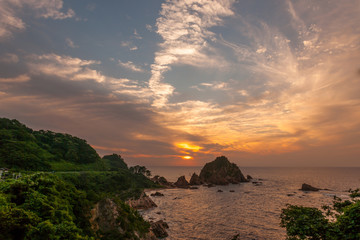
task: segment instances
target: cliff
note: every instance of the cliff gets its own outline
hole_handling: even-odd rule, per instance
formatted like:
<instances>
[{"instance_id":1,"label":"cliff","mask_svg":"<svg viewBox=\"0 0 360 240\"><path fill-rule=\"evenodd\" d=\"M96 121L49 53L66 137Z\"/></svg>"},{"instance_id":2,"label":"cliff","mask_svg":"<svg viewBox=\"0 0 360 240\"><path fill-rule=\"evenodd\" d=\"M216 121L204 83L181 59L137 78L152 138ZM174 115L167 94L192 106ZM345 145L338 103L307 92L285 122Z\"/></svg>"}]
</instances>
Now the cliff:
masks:
<instances>
[{"instance_id":1,"label":"cliff","mask_svg":"<svg viewBox=\"0 0 360 240\"><path fill-rule=\"evenodd\" d=\"M225 156L220 156L222 157L218 157L213 161L206 164L202 169L199 176L201 181L209 184L224 185L231 183L235 183L246 182L248 181L244 176L239 168L236 164L230 162Z\"/></svg>"}]
</instances>

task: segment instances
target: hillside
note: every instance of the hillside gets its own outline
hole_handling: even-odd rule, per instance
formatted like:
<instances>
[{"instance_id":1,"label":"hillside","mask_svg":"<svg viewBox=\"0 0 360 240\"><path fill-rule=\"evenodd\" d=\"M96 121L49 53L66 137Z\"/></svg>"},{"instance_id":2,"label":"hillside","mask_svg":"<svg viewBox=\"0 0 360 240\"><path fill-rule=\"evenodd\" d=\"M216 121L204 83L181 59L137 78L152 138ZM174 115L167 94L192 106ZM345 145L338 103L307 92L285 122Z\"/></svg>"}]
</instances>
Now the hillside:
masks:
<instances>
[{"instance_id":1,"label":"hillside","mask_svg":"<svg viewBox=\"0 0 360 240\"><path fill-rule=\"evenodd\" d=\"M92 147L85 140L66 134L43 130L35 131L16 120L12 120L5 118L0 118L0 167L10 168L16 170L45 171L68 171L91 170L116 170L120 168L127 168L127 166L119 155L114 154L106 156L102 159Z\"/></svg>"}]
</instances>

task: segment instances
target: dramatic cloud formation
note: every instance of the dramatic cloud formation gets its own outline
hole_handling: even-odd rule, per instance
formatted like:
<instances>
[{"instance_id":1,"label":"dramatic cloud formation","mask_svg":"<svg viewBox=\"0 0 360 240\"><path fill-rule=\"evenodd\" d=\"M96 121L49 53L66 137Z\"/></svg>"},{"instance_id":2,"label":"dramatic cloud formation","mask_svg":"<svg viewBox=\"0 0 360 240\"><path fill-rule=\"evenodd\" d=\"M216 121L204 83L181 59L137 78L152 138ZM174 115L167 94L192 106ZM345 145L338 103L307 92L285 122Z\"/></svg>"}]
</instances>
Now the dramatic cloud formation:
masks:
<instances>
[{"instance_id":1,"label":"dramatic cloud formation","mask_svg":"<svg viewBox=\"0 0 360 240\"><path fill-rule=\"evenodd\" d=\"M275 4L269 1L197 0L169 0L157 5L144 0L142 9L119 1L116 7L97 0L91 5L79 2L45 1L5 1L0 1L0 38L2 46L0 53L0 110L1 116L17 118L32 127L70 133L87 139L101 154L116 152L121 154L131 163L150 165L201 165L219 155L225 155L241 165L254 166L359 166L360 144L360 25L359 4L357 0L340 1L332 0L326 2L280 0ZM75 21L73 8L78 16L88 21ZM114 13L113 8L122 11Z\"/></svg>"}]
</instances>

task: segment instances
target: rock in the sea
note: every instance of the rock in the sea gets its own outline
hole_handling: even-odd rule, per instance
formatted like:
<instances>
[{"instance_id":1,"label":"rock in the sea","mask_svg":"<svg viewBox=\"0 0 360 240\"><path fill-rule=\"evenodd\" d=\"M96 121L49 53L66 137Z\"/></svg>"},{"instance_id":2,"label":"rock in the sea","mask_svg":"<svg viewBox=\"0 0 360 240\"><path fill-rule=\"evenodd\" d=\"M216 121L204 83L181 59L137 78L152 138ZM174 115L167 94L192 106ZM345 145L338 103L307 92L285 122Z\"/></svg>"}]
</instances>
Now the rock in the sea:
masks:
<instances>
[{"instance_id":1,"label":"rock in the sea","mask_svg":"<svg viewBox=\"0 0 360 240\"><path fill-rule=\"evenodd\" d=\"M220 188L217 192L223 192Z\"/></svg>"},{"instance_id":2,"label":"rock in the sea","mask_svg":"<svg viewBox=\"0 0 360 240\"><path fill-rule=\"evenodd\" d=\"M232 163L230 163L228 159L224 156L220 156L222 157L218 157L213 161L209 163L205 164L205 165L201 171L200 176L199 176L201 180L202 181L209 184L224 185L231 183L248 182L248 181L244 176L241 171L236 164Z\"/></svg>"},{"instance_id":3,"label":"rock in the sea","mask_svg":"<svg viewBox=\"0 0 360 240\"><path fill-rule=\"evenodd\" d=\"M318 188L312 186L308 184L304 184L306 183L302 184L301 190L304 191L318 191L322 189Z\"/></svg>"},{"instance_id":4,"label":"rock in the sea","mask_svg":"<svg viewBox=\"0 0 360 240\"><path fill-rule=\"evenodd\" d=\"M188 188L189 186L189 184L185 178L185 176L182 176L178 178L178 179L174 184L176 187L181 188Z\"/></svg>"},{"instance_id":5,"label":"rock in the sea","mask_svg":"<svg viewBox=\"0 0 360 240\"><path fill-rule=\"evenodd\" d=\"M131 199L127 200L127 204L131 206L133 208L138 210L141 209L145 209L143 210L149 209L155 207L157 207L157 205L153 202L149 196L148 196L143 192L140 197L141 198L135 199Z\"/></svg>"},{"instance_id":6,"label":"rock in the sea","mask_svg":"<svg viewBox=\"0 0 360 240\"><path fill-rule=\"evenodd\" d=\"M155 196L157 197L160 196L158 197L163 196L165 195L159 192L154 192L156 193L152 193L151 196Z\"/></svg>"},{"instance_id":7,"label":"rock in the sea","mask_svg":"<svg viewBox=\"0 0 360 240\"><path fill-rule=\"evenodd\" d=\"M190 185L199 185L203 184L203 183L200 178L196 173L193 173L193 174L190 180Z\"/></svg>"},{"instance_id":8,"label":"rock in the sea","mask_svg":"<svg viewBox=\"0 0 360 240\"><path fill-rule=\"evenodd\" d=\"M156 222L151 222L151 229L153 233L154 233L156 237L160 238L164 238L168 236L168 233L166 231L167 228L169 228L168 224L162 220L160 220Z\"/></svg>"},{"instance_id":9,"label":"rock in the sea","mask_svg":"<svg viewBox=\"0 0 360 240\"><path fill-rule=\"evenodd\" d=\"M236 192L234 190L230 190L229 192Z\"/></svg>"},{"instance_id":10,"label":"rock in the sea","mask_svg":"<svg viewBox=\"0 0 360 240\"><path fill-rule=\"evenodd\" d=\"M253 178L249 175L247 175L246 179L248 180L252 180Z\"/></svg>"},{"instance_id":11,"label":"rock in the sea","mask_svg":"<svg viewBox=\"0 0 360 240\"><path fill-rule=\"evenodd\" d=\"M168 187L172 186L171 185L171 183L167 181L165 177L160 176L156 175L157 176L154 176L151 180L156 183L163 186Z\"/></svg>"}]
</instances>

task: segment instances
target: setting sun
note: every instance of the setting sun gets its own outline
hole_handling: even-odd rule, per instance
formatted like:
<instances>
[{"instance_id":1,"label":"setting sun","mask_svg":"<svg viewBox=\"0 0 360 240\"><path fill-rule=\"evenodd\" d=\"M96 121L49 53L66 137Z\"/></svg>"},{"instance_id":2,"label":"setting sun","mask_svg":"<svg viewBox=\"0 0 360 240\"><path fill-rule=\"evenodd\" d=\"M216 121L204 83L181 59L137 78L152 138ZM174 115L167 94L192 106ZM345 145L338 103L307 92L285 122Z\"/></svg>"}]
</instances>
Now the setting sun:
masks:
<instances>
[{"instance_id":1,"label":"setting sun","mask_svg":"<svg viewBox=\"0 0 360 240\"><path fill-rule=\"evenodd\" d=\"M182 156L183 159L188 160L193 159L193 157L189 156Z\"/></svg>"},{"instance_id":2,"label":"setting sun","mask_svg":"<svg viewBox=\"0 0 360 240\"><path fill-rule=\"evenodd\" d=\"M176 143L176 145L179 149L180 148L193 151L194 152L196 152L200 150L201 149L203 149L199 146L194 145L187 143Z\"/></svg>"}]
</instances>

